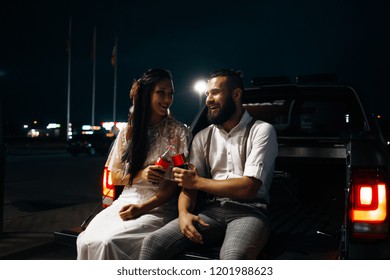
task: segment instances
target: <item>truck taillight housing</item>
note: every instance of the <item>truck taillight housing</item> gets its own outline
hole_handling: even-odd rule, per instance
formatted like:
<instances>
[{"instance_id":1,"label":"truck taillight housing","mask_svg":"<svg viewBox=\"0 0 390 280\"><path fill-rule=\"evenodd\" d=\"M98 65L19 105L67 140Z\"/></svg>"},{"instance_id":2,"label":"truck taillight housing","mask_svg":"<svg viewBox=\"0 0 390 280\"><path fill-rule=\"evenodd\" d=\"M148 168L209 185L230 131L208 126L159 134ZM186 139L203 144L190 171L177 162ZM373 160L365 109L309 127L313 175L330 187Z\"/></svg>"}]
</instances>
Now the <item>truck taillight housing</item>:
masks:
<instances>
[{"instance_id":1,"label":"truck taillight housing","mask_svg":"<svg viewBox=\"0 0 390 280\"><path fill-rule=\"evenodd\" d=\"M388 187L381 173L377 170L365 170L363 171L354 171L352 174L351 194L350 198L351 202L350 214L350 218L352 225L352 236L359 237L383 238L387 236L388 230L387 214L388 208Z\"/></svg>"},{"instance_id":2,"label":"truck taillight housing","mask_svg":"<svg viewBox=\"0 0 390 280\"><path fill-rule=\"evenodd\" d=\"M105 208L109 206L113 203L115 195L115 189L112 180L111 175L111 171L107 169L109 168L106 165L104 168L103 178L102 191L103 200L102 203L102 207Z\"/></svg>"}]
</instances>

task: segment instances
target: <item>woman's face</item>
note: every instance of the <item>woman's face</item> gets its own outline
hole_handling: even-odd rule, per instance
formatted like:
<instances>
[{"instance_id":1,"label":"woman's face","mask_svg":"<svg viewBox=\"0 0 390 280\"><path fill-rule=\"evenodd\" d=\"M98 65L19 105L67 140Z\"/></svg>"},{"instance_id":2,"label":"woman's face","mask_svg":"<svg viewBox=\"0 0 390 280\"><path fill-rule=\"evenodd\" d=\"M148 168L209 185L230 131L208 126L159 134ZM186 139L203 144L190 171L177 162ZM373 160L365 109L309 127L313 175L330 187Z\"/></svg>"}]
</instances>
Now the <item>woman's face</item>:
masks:
<instances>
[{"instance_id":1,"label":"woman's face","mask_svg":"<svg viewBox=\"0 0 390 280\"><path fill-rule=\"evenodd\" d=\"M173 101L173 82L169 79L165 79L156 83L156 84L151 94L151 125L156 124L162 120L168 113L168 108L172 105Z\"/></svg>"}]
</instances>

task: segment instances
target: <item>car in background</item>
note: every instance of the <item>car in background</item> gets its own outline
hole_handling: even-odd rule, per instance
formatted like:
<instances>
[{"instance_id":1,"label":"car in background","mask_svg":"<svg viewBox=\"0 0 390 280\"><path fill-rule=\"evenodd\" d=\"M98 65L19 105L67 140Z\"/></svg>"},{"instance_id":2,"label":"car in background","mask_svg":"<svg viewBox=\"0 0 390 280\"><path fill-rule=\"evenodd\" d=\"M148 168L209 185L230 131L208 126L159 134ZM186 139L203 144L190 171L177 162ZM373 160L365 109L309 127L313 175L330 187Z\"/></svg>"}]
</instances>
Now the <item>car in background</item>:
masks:
<instances>
[{"instance_id":1,"label":"car in background","mask_svg":"<svg viewBox=\"0 0 390 280\"><path fill-rule=\"evenodd\" d=\"M71 139L68 140L67 145L67 151L71 154L75 156L81 154L85 154L90 156L101 155L107 155L109 150L112 143L116 136L108 136L104 133L94 133L92 134L79 134L73 135Z\"/></svg>"}]
</instances>

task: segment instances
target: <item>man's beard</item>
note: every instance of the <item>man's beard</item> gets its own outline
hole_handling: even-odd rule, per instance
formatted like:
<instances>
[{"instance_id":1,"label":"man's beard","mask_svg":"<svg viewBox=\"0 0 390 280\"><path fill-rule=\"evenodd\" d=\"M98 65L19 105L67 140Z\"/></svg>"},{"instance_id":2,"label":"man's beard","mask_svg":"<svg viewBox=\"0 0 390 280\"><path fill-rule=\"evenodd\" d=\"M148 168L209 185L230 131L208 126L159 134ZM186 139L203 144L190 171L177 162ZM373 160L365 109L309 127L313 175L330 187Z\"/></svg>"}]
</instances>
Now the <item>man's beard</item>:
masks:
<instances>
[{"instance_id":1,"label":"man's beard","mask_svg":"<svg viewBox=\"0 0 390 280\"><path fill-rule=\"evenodd\" d=\"M211 124L220 125L221 125L230 119L236 111L236 107L233 99L231 95L229 95L226 100L225 104L224 105L216 116L212 116L210 113L210 109L209 108L208 115L208 120Z\"/></svg>"}]
</instances>

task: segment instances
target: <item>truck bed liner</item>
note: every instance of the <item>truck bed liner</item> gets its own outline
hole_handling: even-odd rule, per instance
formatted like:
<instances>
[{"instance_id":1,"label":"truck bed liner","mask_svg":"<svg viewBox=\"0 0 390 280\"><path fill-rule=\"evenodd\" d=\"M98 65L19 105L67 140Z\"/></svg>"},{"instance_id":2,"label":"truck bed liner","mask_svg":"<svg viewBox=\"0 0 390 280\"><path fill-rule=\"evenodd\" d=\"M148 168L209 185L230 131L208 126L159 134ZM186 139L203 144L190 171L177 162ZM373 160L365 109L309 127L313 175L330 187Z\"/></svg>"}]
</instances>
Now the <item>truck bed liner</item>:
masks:
<instances>
[{"instance_id":1,"label":"truck bed liner","mask_svg":"<svg viewBox=\"0 0 390 280\"><path fill-rule=\"evenodd\" d=\"M264 258L271 259L335 259L338 257L339 235L342 219L337 213L343 213L338 210L344 204L338 200L328 200L326 201L315 201L308 203L281 204L271 207L270 211L271 229L272 229L270 239L262 255Z\"/></svg>"}]
</instances>

